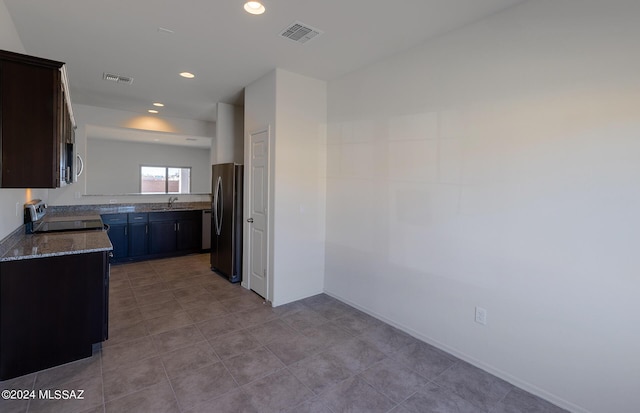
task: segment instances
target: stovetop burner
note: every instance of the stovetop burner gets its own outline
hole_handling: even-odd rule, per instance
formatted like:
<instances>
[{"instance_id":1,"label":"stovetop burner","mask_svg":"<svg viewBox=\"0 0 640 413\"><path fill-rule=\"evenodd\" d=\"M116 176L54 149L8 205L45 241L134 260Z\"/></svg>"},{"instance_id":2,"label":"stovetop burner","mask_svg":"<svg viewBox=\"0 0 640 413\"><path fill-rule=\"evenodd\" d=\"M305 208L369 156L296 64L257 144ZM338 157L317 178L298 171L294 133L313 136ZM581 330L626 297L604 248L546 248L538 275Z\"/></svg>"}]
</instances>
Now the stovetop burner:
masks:
<instances>
[{"instance_id":1,"label":"stovetop burner","mask_svg":"<svg viewBox=\"0 0 640 413\"><path fill-rule=\"evenodd\" d=\"M44 222L34 225L33 233L37 233L61 232L72 231L102 230L103 230L104 226L102 221L99 219L80 219L82 220L58 221L52 221Z\"/></svg>"},{"instance_id":2,"label":"stovetop burner","mask_svg":"<svg viewBox=\"0 0 640 413\"><path fill-rule=\"evenodd\" d=\"M90 217L75 219L60 219L44 220L46 213L46 204L39 199L35 199L26 203L24 212L25 228L27 234L36 233L64 232L71 231L82 231L101 230L105 229L103 222L100 218Z\"/></svg>"}]
</instances>

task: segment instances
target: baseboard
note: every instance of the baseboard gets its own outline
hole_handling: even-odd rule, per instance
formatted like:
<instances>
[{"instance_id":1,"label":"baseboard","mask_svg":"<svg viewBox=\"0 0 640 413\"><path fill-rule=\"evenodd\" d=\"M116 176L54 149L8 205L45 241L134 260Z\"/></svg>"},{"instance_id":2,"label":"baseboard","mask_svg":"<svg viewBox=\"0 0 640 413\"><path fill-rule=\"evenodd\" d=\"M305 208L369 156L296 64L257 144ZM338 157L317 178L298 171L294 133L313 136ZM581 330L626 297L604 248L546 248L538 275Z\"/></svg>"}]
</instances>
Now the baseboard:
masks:
<instances>
[{"instance_id":1,"label":"baseboard","mask_svg":"<svg viewBox=\"0 0 640 413\"><path fill-rule=\"evenodd\" d=\"M501 379L506 381L517 387L537 396L573 413L593 413L588 410L542 389L532 384L522 380L502 370L488 364L454 348L422 334L402 324L390 319L367 308L359 305L335 293L329 291L325 291L326 294L390 325L437 348L455 356L464 361L490 373Z\"/></svg>"}]
</instances>

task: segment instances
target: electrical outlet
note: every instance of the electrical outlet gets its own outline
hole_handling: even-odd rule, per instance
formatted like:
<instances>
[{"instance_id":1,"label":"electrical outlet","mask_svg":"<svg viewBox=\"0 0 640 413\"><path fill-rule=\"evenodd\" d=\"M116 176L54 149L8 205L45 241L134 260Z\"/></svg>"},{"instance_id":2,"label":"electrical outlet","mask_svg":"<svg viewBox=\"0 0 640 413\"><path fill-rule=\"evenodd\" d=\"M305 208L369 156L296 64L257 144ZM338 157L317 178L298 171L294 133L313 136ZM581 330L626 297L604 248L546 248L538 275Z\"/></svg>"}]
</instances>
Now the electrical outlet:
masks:
<instances>
[{"instance_id":1,"label":"electrical outlet","mask_svg":"<svg viewBox=\"0 0 640 413\"><path fill-rule=\"evenodd\" d=\"M16 208L15 211L16 217L19 217L20 215L21 210L20 203L18 202L16 202L15 207Z\"/></svg>"},{"instance_id":2,"label":"electrical outlet","mask_svg":"<svg viewBox=\"0 0 640 413\"><path fill-rule=\"evenodd\" d=\"M481 307L476 306L475 309L475 322L480 323L478 324L486 325L487 323L487 310Z\"/></svg>"},{"instance_id":3,"label":"electrical outlet","mask_svg":"<svg viewBox=\"0 0 640 413\"><path fill-rule=\"evenodd\" d=\"M118 202L117 199L110 199L109 202L109 204L116 204Z\"/></svg>"}]
</instances>

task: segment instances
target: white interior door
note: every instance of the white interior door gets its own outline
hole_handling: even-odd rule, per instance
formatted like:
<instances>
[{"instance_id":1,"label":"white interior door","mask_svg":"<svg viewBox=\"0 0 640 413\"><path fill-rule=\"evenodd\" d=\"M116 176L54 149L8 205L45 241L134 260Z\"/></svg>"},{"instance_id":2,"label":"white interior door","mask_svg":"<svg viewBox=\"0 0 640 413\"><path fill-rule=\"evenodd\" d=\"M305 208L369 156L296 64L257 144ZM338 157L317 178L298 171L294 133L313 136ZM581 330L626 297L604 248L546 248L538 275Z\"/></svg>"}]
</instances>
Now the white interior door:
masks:
<instances>
[{"instance_id":1,"label":"white interior door","mask_svg":"<svg viewBox=\"0 0 640 413\"><path fill-rule=\"evenodd\" d=\"M268 288L268 180L269 176L268 161L269 147L268 130L250 134L250 214L247 220L249 227L249 288L267 300Z\"/></svg>"}]
</instances>

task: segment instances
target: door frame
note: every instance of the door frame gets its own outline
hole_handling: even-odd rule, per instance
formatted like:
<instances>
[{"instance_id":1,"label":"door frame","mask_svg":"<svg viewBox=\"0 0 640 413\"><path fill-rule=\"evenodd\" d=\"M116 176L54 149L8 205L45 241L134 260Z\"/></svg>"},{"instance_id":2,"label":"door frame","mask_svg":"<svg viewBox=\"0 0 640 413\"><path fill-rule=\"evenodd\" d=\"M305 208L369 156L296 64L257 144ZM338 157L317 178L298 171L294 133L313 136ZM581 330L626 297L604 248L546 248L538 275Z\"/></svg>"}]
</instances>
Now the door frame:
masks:
<instances>
[{"instance_id":1,"label":"door frame","mask_svg":"<svg viewBox=\"0 0 640 413\"><path fill-rule=\"evenodd\" d=\"M273 302L273 275L272 247L273 233L272 229L273 211L272 195L273 179L273 136L271 132L271 125L268 126L246 133L244 160L245 160L243 193L244 191L243 206L243 268L242 280L241 284L244 288L251 289L249 268L251 253L251 236L250 225L246 222L251 214L251 197L253 184L251 174L252 161L251 156L251 136L267 132L267 190L266 239L267 246L266 257L267 261L266 288L265 301L270 304Z\"/></svg>"}]
</instances>

